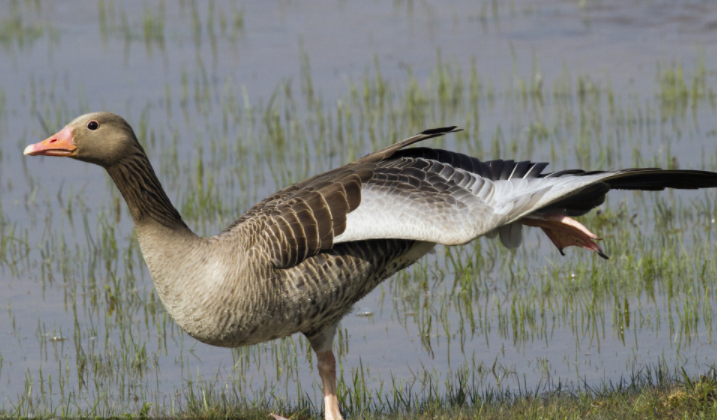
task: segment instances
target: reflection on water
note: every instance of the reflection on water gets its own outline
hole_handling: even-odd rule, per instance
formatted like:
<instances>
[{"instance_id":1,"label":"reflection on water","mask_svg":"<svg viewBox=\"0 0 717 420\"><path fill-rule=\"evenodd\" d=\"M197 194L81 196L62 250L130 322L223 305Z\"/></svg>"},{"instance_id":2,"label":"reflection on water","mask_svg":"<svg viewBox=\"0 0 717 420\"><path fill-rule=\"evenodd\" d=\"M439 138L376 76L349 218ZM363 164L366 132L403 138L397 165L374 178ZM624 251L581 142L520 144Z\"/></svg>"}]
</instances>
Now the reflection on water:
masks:
<instances>
[{"instance_id":1,"label":"reflection on water","mask_svg":"<svg viewBox=\"0 0 717 420\"><path fill-rule=\"evenodd\" d=\"M717 169L715 104L717 84L713 47L717 32L717 7L704 3L666 5L656 2L458 2L448 6L431 2L355 3L123 3L110 1L65 3L16 1L0 4L0 245L0 332L0 394L6 411L25 413L57 407L93 407L108 413L134 410L151 401L160 412L181 407L201 389L279 398L320 397L318 378L307 342L299 336L235 350L212 348L184 335L164 313L142 261L125 206L100 168L61 159L21 159L21 151L85 111L104 109L126 116L145 145L164 185L191 227L203 235L218 232L258 200L283 186L345 162L428 127L457 124L467 131L431 143L487 159L497 157L551 161L551 169L650 166ZM660 195L614 193L605 207L584 221L604 238L610 262L571 248L563 259L539 233L530 231L518 252L510 252L483 239L465 247L443 248L373 292L343 322L335 345L347 391L385 392L390 387L423 387L468 370L480 387L535 388L550 383L596 384L617 379L655 363L702 373L714 364L715 292L715 192L667 192Z\"/></svg>"}]
</instances>

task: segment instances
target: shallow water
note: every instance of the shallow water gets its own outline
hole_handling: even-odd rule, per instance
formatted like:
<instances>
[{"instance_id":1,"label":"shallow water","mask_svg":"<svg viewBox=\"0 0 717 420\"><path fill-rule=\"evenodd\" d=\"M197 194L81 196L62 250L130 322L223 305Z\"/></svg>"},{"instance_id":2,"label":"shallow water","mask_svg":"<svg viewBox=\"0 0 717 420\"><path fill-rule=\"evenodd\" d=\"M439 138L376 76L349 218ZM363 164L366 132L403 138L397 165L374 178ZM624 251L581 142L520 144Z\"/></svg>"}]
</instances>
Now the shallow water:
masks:
<instances>
[{"instance_id":1,"label":"shallow water","mask_svg":"<svg viewBox=\"0 0 717 420\"><path fill-rule=\"evenodd\" d=\"M206 235L218 232L252 204L282 186L340 164L428 127L457 124L467 131L432 143L478 156L552 161L552 170L573 167L675 166L716 170L717 6L701 2L528 2L347 2L157 3L15 2L0 3L0 203L2 210L0 306L0 399L8 412L87 409L99 400L98 412L124 412L151 401L159 412L186 405L189 389L231 390L258 397L273 389L275 398L319 397L320 390L306 342L301 336L234 351L210 347L183 334L163 313L137 248L126 208L100 168L64 159L21 157L25 145L40 141L81 113L103 109L124 115L140 135L165 187L192 228ZM697 375L714 366L715 294L715 192L640 194L615 192L601 210L584 221L604 238L609 262L572 248L562 258L538 232L530 232L520 250L511 253L485 238L465 247L442 248L412 269L388 281L357 305L357 312L344 319L336 345L346 386L355 388L354 374L361 370L366 390L387 393L393 380L419 391L427 375L442 379L464 367L476 372L480 386L535 389L548 383L596 384L617 380L656 362Z\"/></svg>"}]
</instances>

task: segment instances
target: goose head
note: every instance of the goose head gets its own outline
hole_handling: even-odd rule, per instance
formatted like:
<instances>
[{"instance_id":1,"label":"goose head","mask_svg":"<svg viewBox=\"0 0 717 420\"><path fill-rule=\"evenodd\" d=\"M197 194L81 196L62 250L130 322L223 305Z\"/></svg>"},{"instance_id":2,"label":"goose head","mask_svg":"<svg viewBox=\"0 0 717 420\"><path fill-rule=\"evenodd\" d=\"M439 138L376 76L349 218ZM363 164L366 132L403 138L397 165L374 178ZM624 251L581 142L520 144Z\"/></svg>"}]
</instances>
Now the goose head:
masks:
<instances>
[{"instance_id":1,"label":"goose head","mask_svg":"<svg viewBox=\"0 0 717 420\"><path fill-rule=\"evenodd\" d=\"M68 157L83 161L93 163L108 169L126 157L139 153L145 154L131 127L123 118L115 114L107 112L97 112L83 115L75 119L57 133L41 142L27 146L24 151L25 155L34 156L38 155Z\"/></svg>"}]
</instances>

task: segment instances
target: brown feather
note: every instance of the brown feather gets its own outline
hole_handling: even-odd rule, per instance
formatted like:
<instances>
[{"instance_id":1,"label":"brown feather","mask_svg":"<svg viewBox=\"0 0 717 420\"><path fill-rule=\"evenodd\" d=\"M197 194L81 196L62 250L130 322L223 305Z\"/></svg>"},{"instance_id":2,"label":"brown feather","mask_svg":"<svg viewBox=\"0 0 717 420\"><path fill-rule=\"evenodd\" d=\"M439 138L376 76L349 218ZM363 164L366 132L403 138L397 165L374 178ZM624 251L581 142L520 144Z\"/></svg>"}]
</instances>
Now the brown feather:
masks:
<instances>
[{"instance_id":1,"label":"brown feather","mask_svg":"<svg viewBox=\"0 0 717 420\"><path fill-rule=\"evenodd\" d=\"M316 242L314 246L310 246L311 249L322 248L320 240L333 230L332 214L330 208L324 197L324 191L323 189L308 197L306 202L311 210L313 219L316 224Z\"/></svg>"}]
</instances>

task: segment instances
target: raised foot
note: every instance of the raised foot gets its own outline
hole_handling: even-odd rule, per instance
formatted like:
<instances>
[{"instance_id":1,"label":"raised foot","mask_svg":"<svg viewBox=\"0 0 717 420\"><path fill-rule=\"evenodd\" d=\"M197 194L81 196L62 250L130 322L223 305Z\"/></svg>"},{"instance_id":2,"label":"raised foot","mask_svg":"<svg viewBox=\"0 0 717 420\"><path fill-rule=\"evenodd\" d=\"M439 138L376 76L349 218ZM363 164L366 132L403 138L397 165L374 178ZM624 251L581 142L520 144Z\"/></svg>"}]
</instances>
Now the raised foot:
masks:
<instances>
[{"instance_id":1,"label":"raised foot","mask_svg":"<svg viewBox=\"0 0 717 420\"><path fill-rule=\"evenodd\" d=\"M270 417L271 416L276 420L290 420L286 418L276 414L272 413L270 413Z\"/></svg>"},{"instance_id":2,"label":"raised foot","mask_svg":"<svg viewBox=\"0 0 717 420\"><path fill-rule=\"evenodd\" d=\"M563 249L570 246L578 246L596 252L600 256L605 259L609 258L595 241L600 239L599 237L588 230L585 226L573 219L559 214L549 214L536 218L524 218L519 220L523 225L541 228L551 240L563 256L564 254Z\"/></svg>"}]
</instances>

